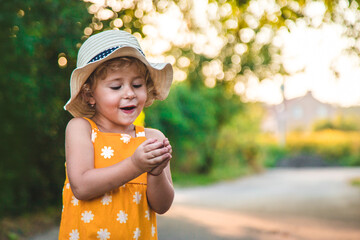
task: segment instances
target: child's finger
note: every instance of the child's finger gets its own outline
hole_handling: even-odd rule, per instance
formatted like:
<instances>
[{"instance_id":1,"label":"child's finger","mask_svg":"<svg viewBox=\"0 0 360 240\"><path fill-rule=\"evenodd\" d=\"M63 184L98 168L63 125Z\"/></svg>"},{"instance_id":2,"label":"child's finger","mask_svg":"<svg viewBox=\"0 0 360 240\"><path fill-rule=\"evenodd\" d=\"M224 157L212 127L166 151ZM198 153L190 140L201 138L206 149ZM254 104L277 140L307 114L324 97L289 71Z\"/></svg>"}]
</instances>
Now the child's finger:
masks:
<instances>
[{"instance_id":1,"label":"child's finger","mask_svg":"<svg viewBox=\"0 0 360 240\"><path fill-rule=\"evenodd\" d=\"M146 153L152 151L156 149L161 148L163 147L163 143L162 142L158 142L157 139L155 142L151 142L144 146L144 150Z\"/></svg>"},{"instance_id":2,"label":"child's finger","mask_svg":"<svg viewBox=\"0 0 360 240\"><path fill-rule=\"evenodd\" d=\"M154 138L150 138L146 140L141 144L144 146L148 146L146 145L152 144L158 141L158 140Z\"/></svg>"},{"instance_id":3,"label":"child's finger","mask_svg":"<svg viewBox=\"0 0 360 240\"><path fill-rule=\"evenodd\" d=\"M161 164L165 161L166 161L170 160L172 156L171 155L170 153L166 153L166 154L161 155L157 157L153 158L150 160L149 161L151 165L157 166Z\"/></svg>"},{"instance_id":4,"label":"child's finger","mask_svg":"<svg viewBox=\"0 0 360 240\"><path fill-rule=\"evenodd\" d=\"M154 176L156 176L160 175L168 164L168 163L170 159L169 159L165 161L156 167L152 169L149 173Z\"/></svg>"},{"instance_id":5,"label":"child's finger","mask_svg":"<svg viewBox=\"0 0 360 240\"><path fill-rule=\"evenodd\" d=\"M150 159L161 156L162 155L169 153L169 149L167 148L160 148L147 152L148 156L149 160Z\"/></svg>"},{"instance_id":6,"label":"child's finger","mask_svg":"<svg viewBox=\"0 0 360 240\"><path fill-rule=\"evenodd\" d=\"M170 144L170 143L167 138L163 140L164 146L165 147L167 147L168 148L170 153L172 153L172 148Z\"/></svg>"},{"instance_id":7,"label":"child's finger","mask_svg":"<svg viewBox=\"0 0 360 240\"><path fill-rule=\"evenodd\" d=\"M163 140L164 146L170 145L170 143L168 139L166 138Z\"/></svg>"}]
</instances>

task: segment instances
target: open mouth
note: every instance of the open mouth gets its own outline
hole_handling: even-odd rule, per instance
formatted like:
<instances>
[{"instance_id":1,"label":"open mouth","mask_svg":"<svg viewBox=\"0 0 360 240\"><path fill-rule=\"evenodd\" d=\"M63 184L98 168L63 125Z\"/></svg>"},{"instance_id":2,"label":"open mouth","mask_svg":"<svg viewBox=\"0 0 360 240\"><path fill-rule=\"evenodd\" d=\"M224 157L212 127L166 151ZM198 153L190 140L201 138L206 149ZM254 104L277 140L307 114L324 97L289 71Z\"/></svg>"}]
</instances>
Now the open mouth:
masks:
<instances>
[{"instance_id":1,"label":"open mouth","mask_svg":"<svg viewBox=\"0 0 360 240\"><path fill-rule=\"evenodd\" d=\"M123 110L128 110L126 111L132 110L136 108L135 106L130 106L121 108Z\"/></svg>"},{"instance_id":2,"label":"open mouth","mask_svg":"<svg viewBox=\"0 0 360 240\"><path fill-rule=\"evenodd\" d=\"M135 105L130 105L132 106L127 106L119 108L124 112L124 113L129 114L134 112L136 107Z\"/></svg>"}]
</instances>

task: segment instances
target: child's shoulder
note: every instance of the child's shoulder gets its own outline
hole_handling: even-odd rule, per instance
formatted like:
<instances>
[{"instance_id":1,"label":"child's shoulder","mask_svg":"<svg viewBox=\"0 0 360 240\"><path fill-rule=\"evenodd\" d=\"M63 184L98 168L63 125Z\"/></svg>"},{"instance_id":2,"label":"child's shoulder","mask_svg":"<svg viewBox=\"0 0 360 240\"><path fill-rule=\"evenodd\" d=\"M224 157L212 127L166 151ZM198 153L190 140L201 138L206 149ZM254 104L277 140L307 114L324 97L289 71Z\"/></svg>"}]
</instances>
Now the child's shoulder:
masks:
<instances>
[{"instance_id":1,"label":"child's shoulder","mask_svg":"<svg viewBox=\"0 0 360 240\"><path fill-rule=\"evenodd\" d=\"M153 138L155 138L161 141L166 138L165 136L160 130L151 128L145 128L145 132L146 136L148 139Z\"/></svg>"},{"instance_id":2,"label":"child's shoulder","mask_svg":"<svg viewBox=\"0 0 360 240\"><path fill-rule=\"evenodd\" d=\"M86 131L87 133L90 129L91 132L91 124L86 119L78 117L75 117L70 120L67 125L66 129L67 133L68 131L73 132Z\"/></svg>"}]
</instances>

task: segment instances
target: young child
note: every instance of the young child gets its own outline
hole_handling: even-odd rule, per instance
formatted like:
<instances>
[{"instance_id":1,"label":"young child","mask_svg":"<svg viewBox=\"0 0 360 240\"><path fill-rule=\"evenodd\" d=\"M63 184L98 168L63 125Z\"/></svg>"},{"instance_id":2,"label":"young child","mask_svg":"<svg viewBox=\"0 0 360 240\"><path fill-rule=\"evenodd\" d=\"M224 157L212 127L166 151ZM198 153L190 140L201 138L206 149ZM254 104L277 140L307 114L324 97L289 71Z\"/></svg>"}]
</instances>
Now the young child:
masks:
<instances>
[{"instance_id":1,"label":"young child","mask_svg":"<svg viewBox=\"0 0 360 240\"><path fill-rule=\"evenodd\" d=\"M156 220L155 213L163 214L170 208L174 195L169 162L171 158L172 148L167 138L158 130L135 126L133 123L144 107L152 104L155 99L164 100L168 95L172 80L172 66L166 63L158 64L148 62L135 37L125 31L109 30L92 36L83 43L78 54L77 67L71 75L71 97L65 107L75 118L70 120L67 127L65 144L67 173L63 191L63 209L59 235L59 239L83 240L132 239L157 239Z\"/></svg>"}]
</instances>

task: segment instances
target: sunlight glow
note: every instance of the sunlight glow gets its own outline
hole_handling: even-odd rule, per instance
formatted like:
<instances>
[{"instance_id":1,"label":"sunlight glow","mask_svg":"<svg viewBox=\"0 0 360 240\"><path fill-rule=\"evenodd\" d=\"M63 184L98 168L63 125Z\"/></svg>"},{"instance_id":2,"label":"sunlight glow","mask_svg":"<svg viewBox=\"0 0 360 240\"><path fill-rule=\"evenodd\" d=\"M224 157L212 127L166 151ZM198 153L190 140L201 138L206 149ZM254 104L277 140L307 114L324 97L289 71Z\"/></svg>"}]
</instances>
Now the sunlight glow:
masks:
<instances>
[{"instance_id":1,"label":"sunlight glow","mask_svg":"<svg viewBox=\"0 0 360 240\"><path fill-rule=\"evenodd\" d=\"M93 32L92 28L88 27L87 26L84 30L84 34L87 36L90 36Z\"/></svg>"},{"instance_id":2,"label":"sunlight glow","mask_svg":"<svg viewBox=\"0 0 360 240\"><path fill-rule=\"evenodd\" d=\"M183 71L175 67L174 68L174 80L177 81L181 82L182 81L186 80L187 76L186 72Z\"/></svg>"},{"instance_id":3,"label":"sunlight glow","mask_svg":"<svg viewBox=\"0 0 360 240\"><path fill-rule=\"evenodd\" d=\"M118 18L114 20L113 23L115 27L119 28L123 26L123 21L119 18Z\"/></svg>"},{"instance_id":4,"label":"sunlight glow","mask_svg":"<svg viewBox=\"0 0 360 240\"><path fill-rule=\"evenodd\" d=\"M196 54L201 54L212 60L203 65L202 72L205 77L204 82L208 87L214 87L217 80L235 80L234 91L249 101L262 101L273 104L280 103L282 99L282 92L280 86L284 86L284 96L289 99L303 95L310 90L319 101L338 104L343 106L360 105L360 64L358 56L352 56L344 51L350 46L356 46L360 51L360 39L353 43L343 36L346 30L341 23L337 24L322 23L325 16L325 5L320 1L308 1L304 10L305 18L294 21L288 19L285 23L287 27L281 28L275 33L270 26L264 26L258 30L262 17L266 16L270 22L277 22L282 3L271 0L251 0L244 16L245 23L249 26L240 30L239 35L241 42L237 43L234 36L223 36L220 29L212 23L222 17L226 18L225 27L229 29L234 29L238 28L238 22L231 17L232 8L229 3L204 0L181 0L176 3L163 0L155 2L162 11L156 13L151 0L138 1L135 17L142 18L142 31L146 37L136 36L150 61L157 62L169 62L174 65L174 81L184 81L187 77L186 69L191 63L192 59L175 52L173 46L180 48L190 46L192 51ZM242 57L248 50L247 43L253 41L257 45L271 44L281 49L281 53L273 55L274 60L282 64L284 70L287 74L283 76L277 74L260 81L254 73L246 72L240 77L235 70L236 65L241 65ZM84 0L92 3L89 8L89 12L95 14L101 20L109 19L114 17L112 11L105 8L105 3L115 11L119 11L134 6L136 0ZM339 0L339 8L344 14L346 23L355 24L360 17L358 12L354 11L358 6L355 0L349 8L347 0ZM217 59L223 47L230 42L234 45L234 55L230 58L234 69L224 71L222 62ZM120 28L135 20L127 15L122 18L115 18L110 25L114 28ZM194 18L192 23L198 31L194 32L190 31L188 24L181 11L187 9ZM101 30L103 26L101 22L91 24L92 28L85 28L84 34L88 36L92 34L93 30ZM289 5L292 10L296 11L300 9L299 3L292 1ZM261 64L264 60L255 56L255 61ZM25 15L21 9L17 15ZM359 24L353 28L360 28ZM130 27L124 30L130 31ZM316 28L306 27L309 25Z\"/></svg>"},{"instance_id":5,"label":"sunlight glow","mask_svg":"<svg viewBox=\"0 0 360 240\"><path fill-rule=\"evenodd\" d=\"M65 68L67 65L67 61L66 57L62 56L58 59L58 64L60 68Z\"/></svg>"},{"instance_id":6,"label":"sunlight glow","mask_svg":"<svg viewBox=\"0 0 360 240\"><path fill-rule=\"evenodd\" d=\"M205 85L209 88L214 88L216 85L216 79L212 77L207 77L205 80Z\"/></svg>"},{"instance_id":7,"label":"sunlight glow","mask_svg":"<svg viewBox=\"0 0 360 240\"><path fill-rule=\"evenodd\" d=\"M240 38L243 43L248 43L255 37L255 33L253 29L249 28L244 28L240 30Z\"/></svg>"},{"instance_id":8,"label":"sunlight glow","mask_svg":"<svg viewBox=\"0 0 360 240\"><path fill-rule=\"evenodd\" d=\"M189 66L190 64L190 59L189 59L186 57L183 56L178 59L178 63L180 67L185 68Z\"/></svg>"},{"instance_id":9,"label":"sunlight glow","mask_svg":"<svg viewBox=\"0 0 360 240\"><path fill-rule=\"evenodd\" d=\"M345 53L345 49L349 46L349 40L343 37L344 28L336 24L324 24L317 29L306 27L304 22L298 21L290 33L287 31L279 31L280 45L282 45L282 60L284 68L290 75L284 76L285 84L285 97L289 99L302 96L308 91L312 91L314 96L321 101L336 104L343 106L360 105L360 80L360 63L357 56L352 56ZM261 82L249 81L246 96L248 100L255 100L267 102L273 104L279 104L282 100L280 88L282 81L273 81L265 80ZM337 72L338 76L337 78L333 71Z\"/></svg>"},{"instance_id":10,"label":"sunlight glow","mask_svg":"<svg viewBox=\"0 0 360 240\"><path fill-rule=\"evenodd\" d=\"M243 82L239 81L235 84L234 89L234 90L237 95L241 95L244 94L245 90L245 86Z\"/></svg>"}]
</instances>

